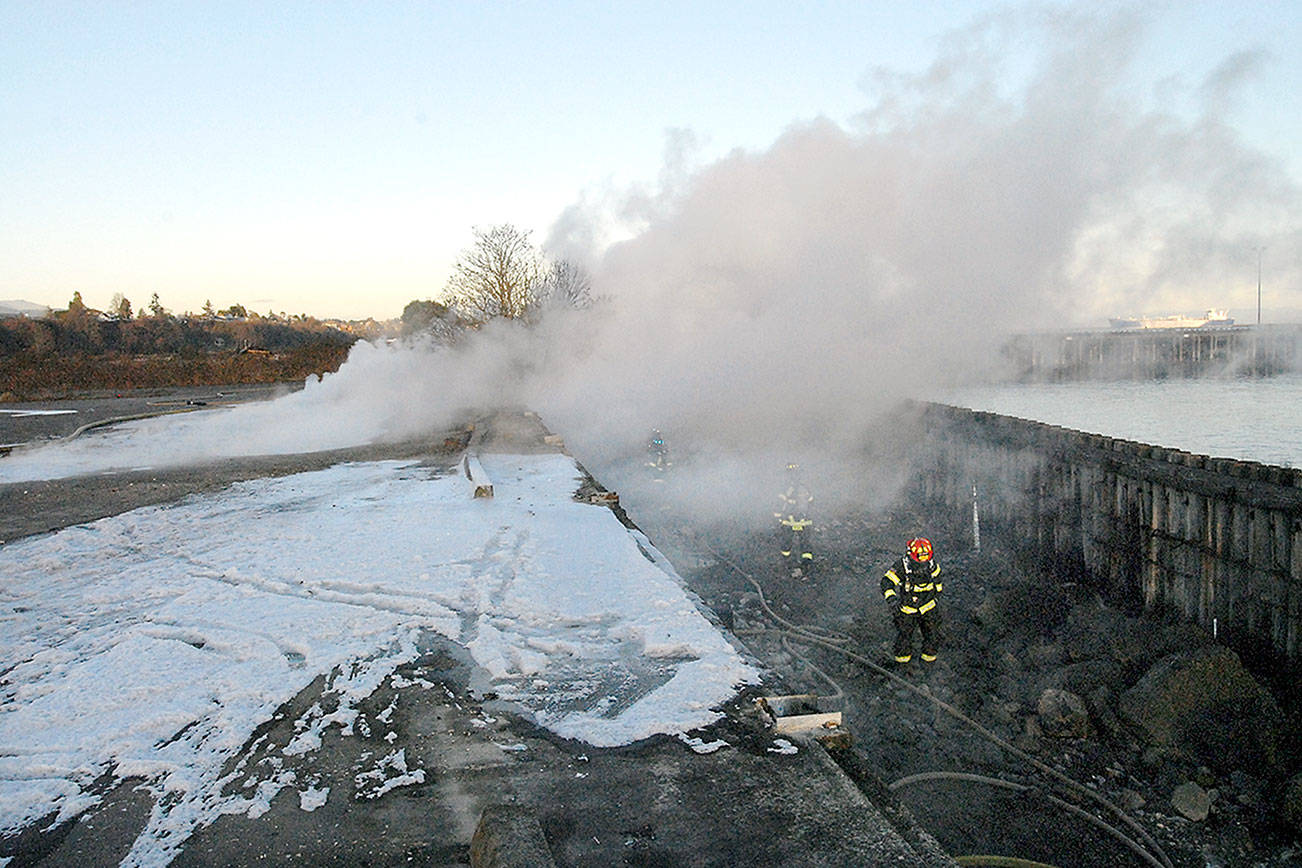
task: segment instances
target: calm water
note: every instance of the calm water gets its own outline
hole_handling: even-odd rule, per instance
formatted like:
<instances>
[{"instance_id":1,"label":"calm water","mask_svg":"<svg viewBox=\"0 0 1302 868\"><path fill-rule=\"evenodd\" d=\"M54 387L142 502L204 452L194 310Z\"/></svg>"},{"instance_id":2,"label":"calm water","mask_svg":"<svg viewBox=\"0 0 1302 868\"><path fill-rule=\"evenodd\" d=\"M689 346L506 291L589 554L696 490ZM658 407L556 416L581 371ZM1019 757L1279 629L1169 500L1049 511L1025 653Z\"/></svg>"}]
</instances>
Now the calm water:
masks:
<instances>
[{"instance_id":1,"label":"calm water","mask_svg":"<svg viewBox=\"0 0 1302 868\"><path fill-rule=\"evenodd\" d=\"M1202 454L1258 461L1275 465L1302 466L1302 372L1273 378L1251 379L1206 379L1136 382L1095 382L1025 385L1004 385L964 389L944 397L944 402Z\"/></svg>"}]
</instances>

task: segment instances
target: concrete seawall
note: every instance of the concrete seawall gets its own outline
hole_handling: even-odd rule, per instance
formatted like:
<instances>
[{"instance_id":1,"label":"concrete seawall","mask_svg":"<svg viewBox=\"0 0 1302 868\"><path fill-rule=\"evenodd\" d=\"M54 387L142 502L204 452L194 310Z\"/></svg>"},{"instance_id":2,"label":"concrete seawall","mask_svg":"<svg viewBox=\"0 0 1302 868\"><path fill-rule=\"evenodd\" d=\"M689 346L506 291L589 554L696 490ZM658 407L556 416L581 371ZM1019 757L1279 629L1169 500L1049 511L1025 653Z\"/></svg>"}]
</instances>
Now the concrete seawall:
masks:
<instances>
[{"instance_id":1,"label":"concrete seawall","mask_svg":"<svg viewBox=\"0 0 1302 868\"><path fill-rule=\"evenodd\" d=\"M1175 612L1200 624L1242 653L1267 654L1296 671L1302 658L1302 470L1196 455L995 414L928 404L920 410L925 431L919 456L919 494L949 534L971 536L975 484L981 535L1030 551L1060 576L1093 584L1114 602L1152 612Z\"/></svg>"}]
</instances>

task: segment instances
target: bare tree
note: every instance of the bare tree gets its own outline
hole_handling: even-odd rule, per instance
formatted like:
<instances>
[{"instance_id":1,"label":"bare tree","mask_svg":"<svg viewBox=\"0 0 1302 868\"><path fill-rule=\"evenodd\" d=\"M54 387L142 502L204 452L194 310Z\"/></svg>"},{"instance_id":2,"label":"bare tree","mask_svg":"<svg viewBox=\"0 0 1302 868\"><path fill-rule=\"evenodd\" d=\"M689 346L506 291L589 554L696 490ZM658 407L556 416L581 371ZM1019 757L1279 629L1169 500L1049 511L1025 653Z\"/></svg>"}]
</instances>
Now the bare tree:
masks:
<instances>
[{"instance_id":1,"label":"bare tree","mask_svg":"<svg viewBox=\"0 0 1302 868\"><path fill-rule=\"evenodd\" d=\"M446 299L468 320L475 324L481 324L495 318L517 319L523 317L537 301L542 267L539 255L529 239L529 234L509 224L500 224L485 230L474 228L475 244L460 254L444 292Z\"/></svg>"},{"instance_id":2,"label":"bare tree","mask_svg":"<svg viewBox=\"0 0 1302 868\"><path fill-rule=\"evenodd\" d=\"M401 316L401 333L403 337L412 337L422 335L432 337L437 343L450 344L455 340L457 333L464 325L451 308L438 302L430 300L414 300L405 306Z\"/></svg>"},{"instance_id":3,"label":"bare tree","mask_svg":"<svg viewBox=\"0 0 1302 868\"><path fill-rule=\"evenodd\" d=\"M120 292L114 294L110 302L109 312L115 315L121 320L130 320L133 315L131 302Z\"/></svg>"},{"instance_id":4,"label":"bare tree","mask_svg":"<svg viewBox=\"0 0 1302 868\"><path fill-rule=\"evenodd\" d=\"M585 309L591 307L594 301L590 277L585 268L571 260L558 260L550 264L543 273L537 293L540 304L547 306L560 306L578 309Z\"/></svg>"}]
</instances>

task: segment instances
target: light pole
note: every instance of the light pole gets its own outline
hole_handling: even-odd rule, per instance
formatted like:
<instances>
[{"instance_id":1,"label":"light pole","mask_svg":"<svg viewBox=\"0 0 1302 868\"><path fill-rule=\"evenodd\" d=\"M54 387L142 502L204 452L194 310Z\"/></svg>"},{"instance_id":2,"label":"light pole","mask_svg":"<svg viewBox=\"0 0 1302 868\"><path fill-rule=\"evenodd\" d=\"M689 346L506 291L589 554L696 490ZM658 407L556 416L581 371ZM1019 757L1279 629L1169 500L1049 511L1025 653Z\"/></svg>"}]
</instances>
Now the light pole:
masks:
<instances>
[{"instance_id":1,"label":"light pole","mask_svg":"<svg viewBox=\"0 0 1302 868\"><path fill-rule=\"evenodd\" d=\"M1264 246L1259 246L1255 248L1257 254L1258 266L1257 307L1257 326L1261 326L1261 272L1262 254L1264 250Z\"/></svg>"},{"instance_id":2,"label":"light pole","mask_svg":"<svg viewBox=\"0 0 1302 868\"><path fill-rule=\"evenodd\" d=\"M1262 252L1267 247L1259 247L1256 250L1256 324L1262 324Z\"/></svg>"}]
</instances>

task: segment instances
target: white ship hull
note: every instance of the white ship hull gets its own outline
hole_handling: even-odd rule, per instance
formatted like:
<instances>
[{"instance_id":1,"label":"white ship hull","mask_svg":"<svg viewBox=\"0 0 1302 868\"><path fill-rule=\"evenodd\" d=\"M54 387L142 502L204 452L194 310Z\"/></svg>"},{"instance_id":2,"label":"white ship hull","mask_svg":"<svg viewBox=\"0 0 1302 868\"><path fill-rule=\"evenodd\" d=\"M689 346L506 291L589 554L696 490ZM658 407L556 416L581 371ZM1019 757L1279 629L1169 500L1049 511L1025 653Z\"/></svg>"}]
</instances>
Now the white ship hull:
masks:
<instances>
[{"instance_id":1,"label":"white ship hull","mask_svg":"<svg viewBox=\"0 0 1302 868\"><path fill-rule=\"evenodd\" d=\"M1224 326L1233 325L1234 321L1229 317L1227 309L1208 309L1202 317L1176 314L1152 317L1147 316L1115 318L1109 320L1113 328L1122 329L1179 329L1198 328L1208 326Z\"/></svg>"}]
</instances>

